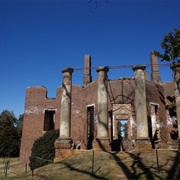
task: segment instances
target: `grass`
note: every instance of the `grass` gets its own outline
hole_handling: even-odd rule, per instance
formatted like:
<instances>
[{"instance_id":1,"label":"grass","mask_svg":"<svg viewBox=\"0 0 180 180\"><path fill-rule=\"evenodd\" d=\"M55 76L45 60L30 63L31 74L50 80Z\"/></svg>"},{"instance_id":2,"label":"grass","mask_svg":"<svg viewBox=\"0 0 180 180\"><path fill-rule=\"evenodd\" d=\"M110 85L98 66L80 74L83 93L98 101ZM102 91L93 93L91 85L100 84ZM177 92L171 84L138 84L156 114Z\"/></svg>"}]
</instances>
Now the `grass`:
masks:
<instances>
[{"instance_id":1,"label":"grass","mask_svg":"<svg viewBox=\"0 0 180 180\"><path fill-rule=\"evenodd\" d=\"M34 171L34 175L33 179L29 168L26 174L25 169L25 165L18 165L18 159L10 159L10 168L6 178L4 176L4 170L3 159L0 160L0 179L23 179L52 180L57 180L61 179L65 180L74 179L88 180L97 179L107 179L111 180L122 179L122 180L129 179L180 179L180 155L178 151L162 150L158 150L159 166L159 171L157 164L156 153L155 151L143 153L110 153L99 151L94 151L94 165L92 167L93 151L83 151L79 154L74 155L58 163L52 163L46 166L39 168Z\"/></svg>"}]
</instances>

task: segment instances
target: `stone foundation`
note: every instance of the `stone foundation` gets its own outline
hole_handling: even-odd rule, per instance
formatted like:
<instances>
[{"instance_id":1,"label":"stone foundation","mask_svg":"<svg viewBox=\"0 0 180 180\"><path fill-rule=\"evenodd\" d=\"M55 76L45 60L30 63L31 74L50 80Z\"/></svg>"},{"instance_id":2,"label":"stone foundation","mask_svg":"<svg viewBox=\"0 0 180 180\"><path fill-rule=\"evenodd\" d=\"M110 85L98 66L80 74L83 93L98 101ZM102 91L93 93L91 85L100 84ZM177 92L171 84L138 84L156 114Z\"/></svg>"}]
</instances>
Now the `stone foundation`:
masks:
<instances>
[{"instance_id":1,"label":"stone foundation","mask_svg":"<svg viewBox=\"0 0 180 180\"><path fill-rule=\"evenodd\" d=\"M137 138L136 141L136 145L135 150L140 151L138 152L145 151L148 152L146 151L151 151L152 150L152 146L149 138Z\"/></svg>"},{"instance_id":2,"label":"stone foundation","mask_svg":"<svg viewBox=\"0 0 180 180\"><path fill-rule=\"evenodd\" d=\"M110 139L108 138L96 138L96 140L94 142L93 149L96 150L106 151L110 151L111 147L110 149Z\"/></svg>"},{"instance_id":3,"label":"stone foundation","mask_svg":"<svg viewBox=\"0 0 180 180\"><path fill-rule=\"evenodd\" d=\"M55 149L55 157L54 162L56 162L60 161L65 158L70 157L72 154L72 149L71 151L72 143L72 139L70 138L60 138L56 140L54 145Z\"/></svg>"},{"instance_id":4,"label":"stone foundation","mask_svg":"<svg viewBox=\"0 0 180 180\"><path fill-rule=\"evenodd\" d=\"M55 142L55 149L71 149L72 145L72 139L70 138L58 138Z\"/></svg>"}]
</instances>

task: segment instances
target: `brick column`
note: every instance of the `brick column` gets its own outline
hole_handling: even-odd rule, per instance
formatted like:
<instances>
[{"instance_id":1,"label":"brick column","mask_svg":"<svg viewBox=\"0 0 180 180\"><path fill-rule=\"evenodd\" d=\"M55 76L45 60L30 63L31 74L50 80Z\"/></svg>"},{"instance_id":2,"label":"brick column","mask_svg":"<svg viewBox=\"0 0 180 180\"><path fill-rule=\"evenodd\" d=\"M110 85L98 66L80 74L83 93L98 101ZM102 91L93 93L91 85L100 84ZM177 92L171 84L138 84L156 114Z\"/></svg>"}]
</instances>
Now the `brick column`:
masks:
<instances>
[{"instance_id":1,"label":"brick column","mask_svg":"<svg viewBox=\"0 0 180 180\"><path fill-rule=\"evenodd\" d=\"M92 82L91 69L91 56L89 55L85 55L84 58L84 73L83 82L84 86Z\"/></svg>"},{"instance_id":2,"label":"brick column","mask_svg":"<svg viewBox=\"0 0 180 180\"><path fill-rule=\"evenodd\" d=\"M55 159L67 157L70 155L70 152L67 150L71 149L72 140L71 137L70 133L71 129L71 100L72 82L72 77L73 69L71 68L66 68L62 70L63 76L62 91L61 108L60 127L60 135L58 139L56 140L55 145L56 153L56 157ZM59 160L54 160L57 161Z\"/></svg>"},{"instance_id":3,"label":"brick column","mask_svg":"<svg viewBox=\"0 0 180 180\"><path fill-rule=\"evenodd\" d=\"M151 79L154 83L159 84L157 83L161 83L161 79L158 67L158 58L156 53L155 52L151 52L150 58L151 64Z\"/></svg>"},{"instance_id":4,"label":"brick column","mask_svg":"<svg viewBox=\"0 0 180 180\"><path fill-rule=\"evenodd\" d=\"M109 68L107 67L100 67L96 70L98 73L98 96L97 100L98 110L97 114L98 116L98 121L97 136L96 140L94 144L94 149L101 150L109 151L110 150L108 132L108 99L107 82L107 73L109 70Z\"/></svg>"},{"instance_id":5,"label":"brick column","mask_svg":"<svg viewBox=\"0 0 180 180\"><path fill-rule=\"evenodd\" d=\"M151 149L151 145L150 140L148 136L148 124L147 115L146 98L145 79L144 75L144 71L146 68L146 66L140 65L138 66L133 66L132 69L134 70L135 82L135 105L136 115L137 133L137 137L136 142L138 150L147 150Z\"/></svg>"},{"instance_id":6,"label":"brick column","mask_svg":"<svg viewBox=\"0 0 180 180\"><path fill-rule=\"evenodd\" d=\"M180 63L172 63L174 64L170 64L172 65L170 66L173 71L173 75L174 89L175 96L176 106L177 119L178 127L178 134L179 150L180 148Z\"/></svg>"}]
</instances>

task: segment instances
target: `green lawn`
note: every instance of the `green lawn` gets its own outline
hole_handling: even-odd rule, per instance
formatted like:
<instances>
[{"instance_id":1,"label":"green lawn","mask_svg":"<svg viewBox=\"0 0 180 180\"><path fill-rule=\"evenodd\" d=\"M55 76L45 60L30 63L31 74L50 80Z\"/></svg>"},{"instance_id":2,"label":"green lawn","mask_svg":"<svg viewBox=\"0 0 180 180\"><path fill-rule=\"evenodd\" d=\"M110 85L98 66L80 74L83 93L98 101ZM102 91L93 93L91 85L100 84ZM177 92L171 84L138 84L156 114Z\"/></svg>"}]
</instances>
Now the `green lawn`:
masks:
<instances>
[{"instance_id":1,"label":"green lawn","mask_svg":"<svg viewBox=\"0 0 180 180\"><path fill-rule=\"evenodd\" d=\"M46 166L39 168L34 171L34 175L33 179L46 180L57 180L61 179L65 180L74 179L86 180L95 179L107 179L111 180L122 179L180 179L180 155L177 151L163 150L158 150L159 166L159 172L158 170L156 152L154 151L147 153L110 153L99 151L94 151L94 167L92 164L93 151L82 151L80 154L74 155L58 163L52 163ZM10 167L7 171L7 178L5 178L4 169L3 159L0 159L0 179L32 179L32 174L28 167L27 173L24 171L26 170L25 165L18 165L18 158L15 159L10 159Z\"/></svg>"}]
</instances>

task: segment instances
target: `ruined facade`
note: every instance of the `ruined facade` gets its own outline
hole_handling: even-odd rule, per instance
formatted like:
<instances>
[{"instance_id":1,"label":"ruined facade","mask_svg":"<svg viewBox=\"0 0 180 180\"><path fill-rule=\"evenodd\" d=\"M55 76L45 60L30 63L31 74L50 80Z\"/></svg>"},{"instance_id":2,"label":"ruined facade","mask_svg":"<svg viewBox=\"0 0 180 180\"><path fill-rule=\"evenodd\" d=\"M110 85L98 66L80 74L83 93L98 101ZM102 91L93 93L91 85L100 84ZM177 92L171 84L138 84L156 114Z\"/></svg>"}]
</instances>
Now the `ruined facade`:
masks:
<instances>
[{"instance_id":1,"label":"ruined facade","mask_svg":"<svg viewBox=\"0 0 180 180\"><path fill-rule=\"evenodd\" d=\"M62 86L57 87L56 98L48 98L46 88L42 86L28 87L26 91L26 95L24 117L20 156L20 162L28 162L32 147L35 140L49 130L60 129L60 135L55 144L57 158L63 154L73 149L93 149L109 151L131 151L135 149L142 151L155 148L155 143L159 142L159 148L164 148L168 149L177 148L176 137L172 137L172 131L177 132L177 127L174 126L176 120L170 114L167 107L171 102L168 97L174 96L174 82L161 82L160 73L159 73L157 56L152 53L150 58L151 64L151 80L148 80L145 66L133 66L131 71L134 71L134 77L126 78L126 77L113 80L108 79L108 75L109 67L99 67L96 69L97 75L97 79L92 82L91 69L91 59L89 55L85 55L84 62L84 69L83 86L73 84L72 80L73 72L73 68L67 68L62 70L63 75Z\"/></svg>"}]
</instances>

